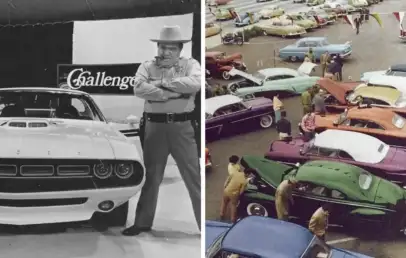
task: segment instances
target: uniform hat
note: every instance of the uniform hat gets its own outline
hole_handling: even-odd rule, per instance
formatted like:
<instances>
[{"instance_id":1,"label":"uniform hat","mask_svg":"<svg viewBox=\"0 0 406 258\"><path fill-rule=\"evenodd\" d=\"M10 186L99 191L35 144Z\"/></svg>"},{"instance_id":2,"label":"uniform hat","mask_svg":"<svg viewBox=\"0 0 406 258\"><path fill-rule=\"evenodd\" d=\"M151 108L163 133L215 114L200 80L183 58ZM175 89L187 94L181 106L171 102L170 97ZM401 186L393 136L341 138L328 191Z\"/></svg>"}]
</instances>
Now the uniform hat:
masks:
<instances>
[{"instance_id":1,"label":"uniform hat","mask_svg":"<svg viewBox=\"0 0 406 258\"><path fill-rule=\"evenodd\" d=\"M181 31L179 26L163 26L165 27L161 30L159 39L151 39L152 42L163 43L185 43L191 41L191 39L187 39L183 38L182 37Z\"/></svg>"}]
</instances>

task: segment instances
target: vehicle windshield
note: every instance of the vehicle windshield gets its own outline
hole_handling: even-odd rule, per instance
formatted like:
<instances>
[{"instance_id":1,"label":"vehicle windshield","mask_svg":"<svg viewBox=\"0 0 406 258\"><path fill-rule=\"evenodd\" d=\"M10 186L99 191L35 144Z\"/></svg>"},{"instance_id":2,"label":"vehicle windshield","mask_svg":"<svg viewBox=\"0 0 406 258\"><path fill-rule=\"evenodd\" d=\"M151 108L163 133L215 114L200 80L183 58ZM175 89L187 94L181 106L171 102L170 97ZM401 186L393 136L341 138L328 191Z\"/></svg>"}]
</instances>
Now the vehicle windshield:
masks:
<instances>
[{"instance_id":1,"label":"vehicle windshield","mask_svg":"<svg viewBox=\"0 0 406 258\"><path fill-rule=\"evenodd\" d=\"M396 70L394 71L390 69L388 69L385 74L386 75L395 76L402 77L406 77L406 72L404 71L396 71Z\"/></svg>"},{"instance_id":2,"label":"vehicle windshield","mask_svg":"<svg viewBox=\"0 0 406 258\"><path fill-rule=\"evenodd\" d=\"M217 253L221 250L221 244L223 240L225 235L226 235L227 231L225 232L223 232L214 242L208 249L206 252L206 256L207 258L211 258L215 257Z\"/></svg>"},{"instance_id":3,"label":"vehicle windshield","mask_svg":"<svg viewBox=\"0 0 406 258\"><path fill-rule=\"evenodd\" d=\"M266 76L263 74L259 72L257 72L253 74L253 78L254 77L262 81L266 79Z\"/></svg>"},{"instance_id":4,"label":"vehicle windshield","mask_svg":"<svg viewBox=\"0 0 406 258\"><path fill-rule=\"evenodd\" d=\"M406 120L404 118L397 114L396 113L393 117L392 121L393 125L395 125L397 128L402 129L404 126L406 122Z\"/></svg>"},{"instance_id":5,"label":"vehicle windshield","mask_svg":"<svg viewBox=\"0 0 406 258\"><path fill-rule=\"evenodd\" d=\"M332 254L332 252L331 248L320 240L319 238L315 237L311 243L310 246L307 250L307 252L301 257L306 258L330 258Z\"/></svg>"},{"instance_id":6,"label":"vehicle windshield","mask_svg":"<svg viewBox=\"0 0 406 258\"><path fill-rule=\"evenodd\" d=\"M333 121L338 125L339 125L343 123L343 122L347 120L348 112L349 111L344 111L346 112L341 113L338 117L336 121Z\"/></svg>"},{"instance_id":7,"label":"vehicle windshield","mask_svg":"<svg viewBox=\"0 0 406 258\"><path fill-rule=\"evenodd\" d=\"M359 177L359 187L364 190L368 190L370 187L372 182L372 178L371 174L367 173L366 171L362 171Z\"/></svg>"},{"instance_id":8,"label":"vehicle windshield","mask_svg":"<svg viewBox=\"0 0 406 258\"><path fill-rule=\"evenodd\" d=\"M52 118L81 120L105 121L101 113L92 100L86 95L68 92L52 91L53 90L40 92L33 90L16 90L14 91L0 91L0 117L19 117L42 118Z\"/></svg>"}]
</instances>

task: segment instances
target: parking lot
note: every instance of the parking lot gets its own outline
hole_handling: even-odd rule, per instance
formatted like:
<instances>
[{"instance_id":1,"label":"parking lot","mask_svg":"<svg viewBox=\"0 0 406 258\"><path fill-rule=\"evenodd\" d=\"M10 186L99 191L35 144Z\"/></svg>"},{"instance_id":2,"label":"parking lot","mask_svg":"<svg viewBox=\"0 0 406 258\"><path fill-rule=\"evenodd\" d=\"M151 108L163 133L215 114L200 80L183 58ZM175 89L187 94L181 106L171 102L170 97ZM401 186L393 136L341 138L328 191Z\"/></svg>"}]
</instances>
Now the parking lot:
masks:
<instances>
[{"instance_id":1,"label":"parking lot","mask_svg":"<svg viewBox=\"0 0 406 258\"><path fill-rule=\"evenodd\" d=\"M371 8L371 13L376 12L381 13L383 28L379 27L378 23L372 18L366 23L362 25L360 34L356 35L354 30L349 25L342 21L334 25L308 33L308 36L325 36L330 43L344 43L352 40L353 53L350 59L344 64L343 75L345 79L359 80L361 73L368 71L385 70L391 65L404 62L403 54L406 46L398 40L399 30L399 25L392 12L406 9L406 2L386 0L384 2ZM223 186L227 173L228 157L232 155L242 156L248 154L262 156L269 147L270 143L277 138L276 129L270 129L247 133L208 143L207 146L211 151L214 167L210 174L206 174L206 219L218 219ZM374 257L397 258L405 258L406 246L406 237L401 236L395 240L380 239L379 237L371 235L367 238L358 232L348 233L349 230L330 228L327 237L327 242L335 246L363 253ZM223 51L229 54L239 52L243 55L243 59L248 68L250 73L270 67L283 67L296 68L301 64L284 62L275 57L274 53L279 49L298 40L296 39L283 39L275 37L259 37L242 46L219 46L207 49L210 51ZM297 133L296 127L302 116L302 111L299 97L297 97L282 100L285 106L295 134ZM227 84L228 82L213 80L210 84ZM320 76L321 72L317 69L316 73Z\"/></svg>"}]
</instances>

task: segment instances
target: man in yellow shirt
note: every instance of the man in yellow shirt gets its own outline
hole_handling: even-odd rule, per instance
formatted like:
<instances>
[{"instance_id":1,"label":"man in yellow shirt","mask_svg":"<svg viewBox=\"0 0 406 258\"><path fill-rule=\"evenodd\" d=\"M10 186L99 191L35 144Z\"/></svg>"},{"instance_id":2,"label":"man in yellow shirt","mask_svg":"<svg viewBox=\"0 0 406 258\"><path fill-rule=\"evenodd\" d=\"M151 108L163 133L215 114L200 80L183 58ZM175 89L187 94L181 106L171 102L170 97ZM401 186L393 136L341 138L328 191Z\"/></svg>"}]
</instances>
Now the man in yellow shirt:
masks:
<instances>
[{"instance_id":1,"label":"man in yellow shirt","mask_svg":"<svg viewBox=\"0 0 406 258\"><path fill-rule=\"evenodd\" d=\"M289 204L293 204L294 203L292 193L297 184L296 180L292 178L291 178L281 182L281 183L277 188L275 196L275 205L277 214L277 218L281 220L288 221L289 217Z\"/></svg>"},{"instance_id":2,"label":"man in yellow shirt","mask_svg":"<svg viewBox=\"0 0 406 258\"><path fill-rule=\"evenodd\" d=\"M242 170L240 164L238 164L239 160L239 157L235 155L233 155L229 158L228 171L229 176L236 172L241 172Z\"/></svg>"},{"instance_id":3,"label":"man in yellow shirt","mask_svg":"<svg viewBox=\"0 0 406 258\"><path fill-rule=\"evenodd\" d=\"M324 77L327 69L327 66L330 60L330 56L328 51L327 51L323 53L320 58L320 62L322 71L322 77Z\"/></svg>"},{"instance_id":4,"label":"man in yellow shirt","mask_svg":"<svg viewBox=\"0 0 406 258\"><path fill-rule=\"evenodd\" d=\"M307 56L310 60L310 62L315 63L316 59L315 61L315 56L312 48L309 48L309 50L306 54Z\"/></svg>"},{"instance_id":5,"label":"man in yellow shirt","mask_svg":"<svg viewBox=\"0 0 406 258\"><path fill-rule=\"evenodd\" d=\"M277 123L281 118L281 110L283 110L283 104L279 98L279 94L278 94L273 97L273 106L275 118L275 123Z\"/></svg>"},{"instance_id":6,"label":"man in yellow shirt","mask_svg":"<svg viewBox=\"0 0 406 258\"><path fill-rule=\"evenodd\" d=\"M331 210L331 204L328 203L326 204L316 210L312 216L309 223L309 230L315 235L324 241L325 241L325 237L326 231L328 227L328 220L329 214Z\"/></svg>"},{"instance_id":7,"label":"man in yellow shirt","mask_svg":"<svg viewBox=\"0 0 406 258\"><path fill-rule=\"evenodd\" d=\"M223 220L228 206L230 206L231 223L235 223L237 219L237 208L240 195L245 191L246 186L248 182L247 179L250 174L255 173L255 170L248 168L241 172L237 172L230 175L227 179L224 187L225 187L223 195L223 199L221 205L220 214L221 220Z\"/></svg>"},{"instance_id":8,"label":"man in yellow shirt","mask_svg":"<svg viewBox=\"0 0 406 258\"><path fill-rule=\"evenodd\" d=\"M311 112L312 108L312 88L309 88L307 91L303 92L301 96L301 100L303 108L303 115L307 114L307 113Z\"/></svg>"}]
</instances>

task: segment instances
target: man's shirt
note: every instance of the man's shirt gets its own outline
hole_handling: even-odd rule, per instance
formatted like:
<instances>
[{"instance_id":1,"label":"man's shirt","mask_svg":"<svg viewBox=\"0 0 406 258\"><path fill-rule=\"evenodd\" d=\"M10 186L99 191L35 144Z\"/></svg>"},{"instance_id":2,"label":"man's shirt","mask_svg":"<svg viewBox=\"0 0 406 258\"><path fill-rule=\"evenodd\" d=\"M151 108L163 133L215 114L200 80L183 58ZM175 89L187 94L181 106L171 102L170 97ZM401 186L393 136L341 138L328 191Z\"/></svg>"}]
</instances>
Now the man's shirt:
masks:
<instances>
[{"instance_id":1,"label":"man's shirt","mask_svg":"<svg viewBox=\"0 0 406 258\"><path fill-rule=\"evenodd\" d=\"M282 118L277 122L276 127L278 133L285 133L289 135L291 135L291 125L290 121L285 118Z\"/></svg>"},{"instance_id":2,"label":"man's shirt","mask_svg":"<svg viewBox=\"0 0 406 258\"><path fill-rule=\"evenodd\" d=\"M150 113L176 113L191 112L194 110L195 106L194 102L196 93L201 89L201 71L200 64L194 59L180 58L178 65L169 68L159 67L155 61L147 61L141 64L139 67L135 77L134 90L136 96L145 100L144 111ZM162 81L168 83L168 88L173 91L178 93L191 95L188 98L166 99L164 90L152 84L153 81Z\"/></svg>"},{"instance_id":3,"label":"man's shirt","mask_svg":"<svg viewBox=\"0 0 406 258\"><path fill-rule=\"evenodd\" d=\"M241 168L240 164L236 164L230 163L228 165L228 174L231 175L237 172L241 172Z\"/></svg>"},{"instance_id":4,"label":"man's shirt","mask_svg":"<svg viewBox=\"0 0 406 258\"><path fill-rule=\"evenodd\" d=\"M227 180L226 186L225 187L224 194L228 196L238 196L243 193L247 184L247 178L246 178L244 173L240 172L236 173L231 174Z\"/></svg>"}]
</instances>

